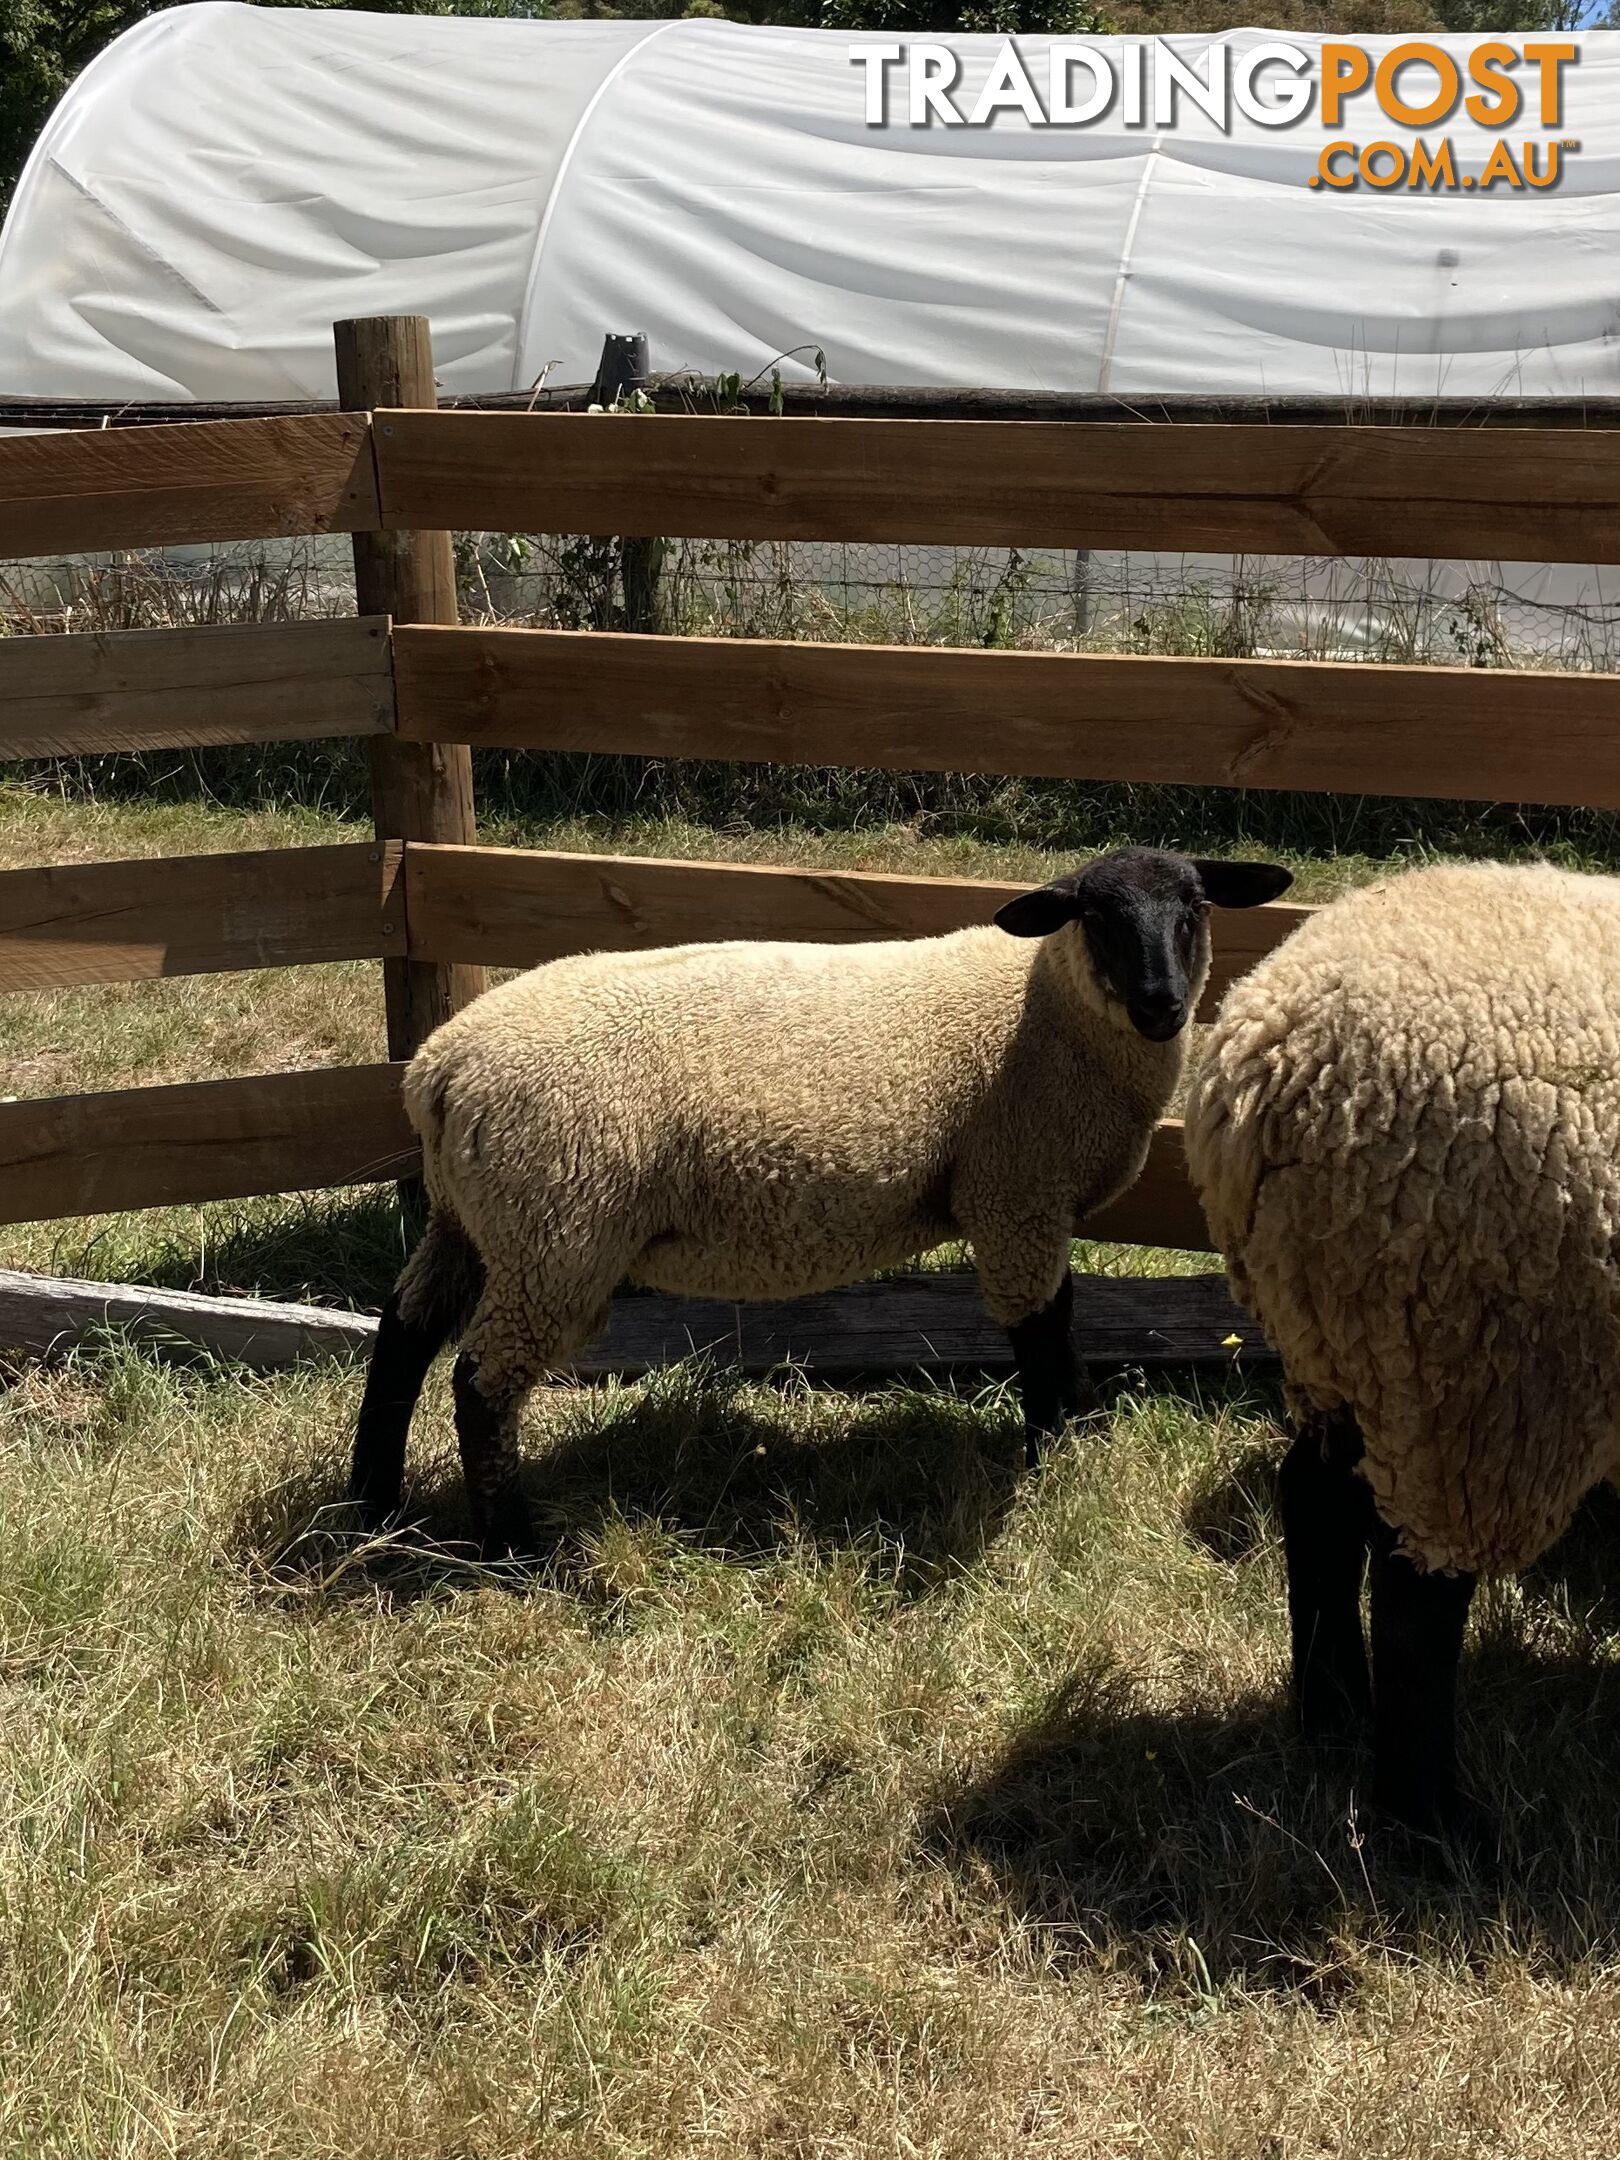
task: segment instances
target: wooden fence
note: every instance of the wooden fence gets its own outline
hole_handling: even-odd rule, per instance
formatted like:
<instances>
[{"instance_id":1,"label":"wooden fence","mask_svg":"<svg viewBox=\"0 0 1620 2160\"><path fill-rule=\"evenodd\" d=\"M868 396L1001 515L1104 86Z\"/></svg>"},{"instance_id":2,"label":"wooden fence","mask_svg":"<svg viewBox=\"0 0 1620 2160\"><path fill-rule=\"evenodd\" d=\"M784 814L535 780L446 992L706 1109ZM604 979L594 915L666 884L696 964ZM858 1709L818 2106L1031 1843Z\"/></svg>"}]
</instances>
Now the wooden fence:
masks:
<instances>
[{"instance_id":1,"label":"wooden fence","mask_svg":"<svg viewBox=\"0 0 1620 2160\"><path fill-rule=\"evenodd\" d=\"M931 933L989 918L1009 888L980 882L502 850L474 846L467 745L1620 806L1620 678L1343 663L880 648L457 626L447 536L454 527L661 536L1620 561L1620 431L529 414L434 411L424 325L340 325L340 379L355 411L0 438L0 557L343 531L355 535L361 618L290 625L0 639L0 757L348 736L371 739L375 843L0 873L0 989L25 989L334 960L379 959L387 971L391 1063L0 1104L0 1221L15 1221L390 1179L412 1166L397 1060L492 967L715 935L850 940ZM1169 1122L1138 1185L1093 1225L1098 1235L1191 1248L1208 1243ZM1217 918L1216 991L1292 929L1302 910L1281 906Z\"/></svg>"}]
</instances>

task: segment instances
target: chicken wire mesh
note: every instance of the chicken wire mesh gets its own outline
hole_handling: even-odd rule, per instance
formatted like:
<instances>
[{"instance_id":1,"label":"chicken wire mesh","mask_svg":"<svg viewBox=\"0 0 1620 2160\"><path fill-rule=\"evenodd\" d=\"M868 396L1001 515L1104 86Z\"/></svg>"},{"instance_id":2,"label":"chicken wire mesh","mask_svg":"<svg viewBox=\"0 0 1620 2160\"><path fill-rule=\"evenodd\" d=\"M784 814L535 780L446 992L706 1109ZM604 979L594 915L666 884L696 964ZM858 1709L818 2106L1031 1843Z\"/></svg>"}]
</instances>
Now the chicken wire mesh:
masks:
<instances>
[{"instance_id":1,"label":"chicken wire mesh","mask_svg":"<svg viewBox=\"0 0 1620 2160\"><path fill-rule=\"evenodd\" d=\"M1356 658L1418 663L1611 669L1620 646L1620 575L1598 567L1379 559L1220 557L1182 554L817 543L651 542L470 536L464 544L464 600L488 619L711 634L1046 649Z\"/></svg>"},{"instance_id":2,"label":"chicken wire mesh","mask_svg":"<svg viewBox=\"0 0 1620 2160\"><path fill-rule=\"evenodd\" d=\"M567 628L1031 649L1336 658L1497 667L1525 666L1612 670L1620 663L1620 572L1594 566L1171 554L806 542L628 541L583 536L459 534L455 548L463 619ZM355 596L347 541L333 538L231 547L195 547L0 565L0 631L109 629L240 621L287 621L352 612Z\"/></svg>"}]
</instances>

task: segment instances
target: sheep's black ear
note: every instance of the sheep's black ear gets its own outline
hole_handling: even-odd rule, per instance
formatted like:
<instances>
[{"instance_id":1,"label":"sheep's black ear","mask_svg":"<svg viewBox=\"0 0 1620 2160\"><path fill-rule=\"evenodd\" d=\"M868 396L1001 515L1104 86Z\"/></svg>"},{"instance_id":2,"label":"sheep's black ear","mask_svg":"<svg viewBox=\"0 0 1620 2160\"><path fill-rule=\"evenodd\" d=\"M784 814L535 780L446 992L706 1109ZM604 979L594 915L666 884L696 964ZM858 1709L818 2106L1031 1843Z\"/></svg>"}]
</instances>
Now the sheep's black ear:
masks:
<instances>
[{"instance_id":1,"label":"sheep's black ear","mask_svg":"<svg viewBox=\"0 0 1620 2160\"><path fill-rule=\"evenodd\" d=\"M995 925L1012 935L1020 937L1042 937L1050 934L1077 917L1080 911L1076 890L1077 878L1068 876L1018 896L999 909L993 919Z\"/></svg>"},{"instance_id":2,"label":"sheep's black ear","mask_svg":"<svg viewBox=\"0 0 1620 2160\"><path fill-rule=\"evenodd\" d=\"M1275 899L1293 884L1293 873L1280 865L1248 862L1230 862L1195 859L1192 864L1199 876L1206 899L1215 906L1232 909L1253 907Z\"/></svg>"}]
</instances>

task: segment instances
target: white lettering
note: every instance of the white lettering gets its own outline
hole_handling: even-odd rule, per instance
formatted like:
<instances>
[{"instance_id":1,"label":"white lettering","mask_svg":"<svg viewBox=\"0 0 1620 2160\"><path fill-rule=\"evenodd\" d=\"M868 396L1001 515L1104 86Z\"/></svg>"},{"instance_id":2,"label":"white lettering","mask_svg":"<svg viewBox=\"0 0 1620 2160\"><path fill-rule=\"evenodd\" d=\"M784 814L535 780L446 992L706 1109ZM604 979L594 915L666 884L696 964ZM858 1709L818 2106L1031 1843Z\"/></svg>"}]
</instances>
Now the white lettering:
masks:
<instances>
[{"instance_id":1,"label":"white lettering","mask_svg":"<svg viewBox=\"0 0 1620 2160\"><path fill-rule=\"evenodd\" d=\"M911 45L908 56L909 117L911 126L929 125L936 116L946 125L961 125L963 117L951 102L948 93L958 78L960 67L959 57L948 47L936 42L924 42Z\"/></svg>"},{"instance_id":2,"label":"white lettering","mask_svg":"<svg viewBox=\"0 0 1620 2160\"><path fill-rule=\"evenodd\" d=\"M999 110L1019 110L1032 125L1044 125L1045 117L1036 92L1015 45L1009 40L1004 40L969 117L969 124L975 126L986 124L992 115Z\"/></svg>"},{"instance_id":3,"label":"white lettering","mask_svg":"<svg viewBox=\"0 0 1620 2160\"><path fill-rule=\"evenodd\" d=\"M1112 69L1107 58L1093 47L1054 42L1049 53L1049 116L1052 124L1085 124L1107 110L1114 97L1115 87ZM1071 67L1084 67L1091 76L1092 90L1080 103L1071 103L1069 95Z\"/></svg>"},{"instance_id":4,"label":"white lettering","mask_svg":"<svg viewBox=\"0 0 1620 2160\"><path fill-rule=\"evenodd\" d=\"M1175 125L1175 94L1179 89L1224 133L1227 127L1226 107L1228 47L1220 43L1211 44L1207 51L1208 81L1201 81L1189 63L1181 59L1164 39L1156 40L1154 83L1154 124L1160 128Z\"/></svg>"},{"instance_id":5,"label":"white lettering","mask_svg":"<svg viewBox=\"0 0 1620 2160\"><path fill-rule=\"evenodd\" d=\"M1296 78L1303 76L1311 67L1311 56L1301 47L1286 42L1266 42L1239 56L1233 74L1233 97L1242 116L1264 127L1288 126L1310 108L1315 90L1310 80L1286 80L1270 85L1270 95L1262 99L1255 79L1263 68L1274 64L1291 71Z\"/></svg>"},{"instance_id":6,"label":"white lettering","mask_svg":"<svg viewBox=\"0 0 1620 2160\"><path fill-rule=\"evenodd\" d=\"M903 57L903 47L898 41L864 46L850 46L848 56L851 64L865 67L865 123L869 126L884 126L887 121L887 66Z\"/></svg>"},{"instance_id":7,"label":"white lettering","mask_svg":"<svg viewBox=\"0 0 1620 2160\"><path fill-rule=\"evenodd\" d=\"M1125 46L1123 58L1123 124L1128 127L1140 127L1143 122L1145 48L1139 42Z\"/></svg>"}]
</instances>

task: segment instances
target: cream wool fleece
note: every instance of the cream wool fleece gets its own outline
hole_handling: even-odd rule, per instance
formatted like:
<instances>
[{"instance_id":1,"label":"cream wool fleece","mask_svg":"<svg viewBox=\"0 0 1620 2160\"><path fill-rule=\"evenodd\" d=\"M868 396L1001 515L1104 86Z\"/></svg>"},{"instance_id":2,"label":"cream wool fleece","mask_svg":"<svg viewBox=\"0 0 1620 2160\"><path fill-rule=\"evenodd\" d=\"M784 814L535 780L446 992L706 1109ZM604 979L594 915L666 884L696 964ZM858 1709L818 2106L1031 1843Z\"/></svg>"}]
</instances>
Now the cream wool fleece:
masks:
<instances>
[{"instance_id":1,"label":"cream wool fleece","mask_svg":"<svg viewBox=\"0 0 1620 2160\"><path fill-rule=\"evenodd\" d=\"M1295 1398L1318 1409L1351 1408L1365 1438L1364 1470L1381 1514L1413 1559L1431 1568L1510 1573L1530 1563L1564 1530L1582 1496L1620 1463L1620 881L1556 870L1479 864L1436 867L1398 877L1327 907L1233 986L1223 1003L1187 1104L1187 1159L1236 1296L1254 1311L1283 1360Z\"/></svg>"},{"instance_id":2,"label":"cream wool fleece","mask_svg":"<svg viewBox=\"0 0 1620 2160\"><path fill-rule=\"evenodd\" d=\"M737 1298L786 1298L846 1283L962 1234L971 1242L990 1313L1008 1326L1043 1308L1059 1290L1076 1226L1137 1177L1155 1124L1180 1078L1186 1035L1158 1044L1141 1037L1095 979L1078 923L1036 941L981 927L930 939L838 946L728 943L561 959L487 993L434 1034L406 1073L405 1104L422 1141L428 1193L471 1237L489 1276L465 1343L488 1386L524 1385L595 1334L620 1283ZM433 1264L430 1238L400 1285L404 1310ZM1209 968L1207 931L1193 996Z\"/></svg>"}]
</instances>

